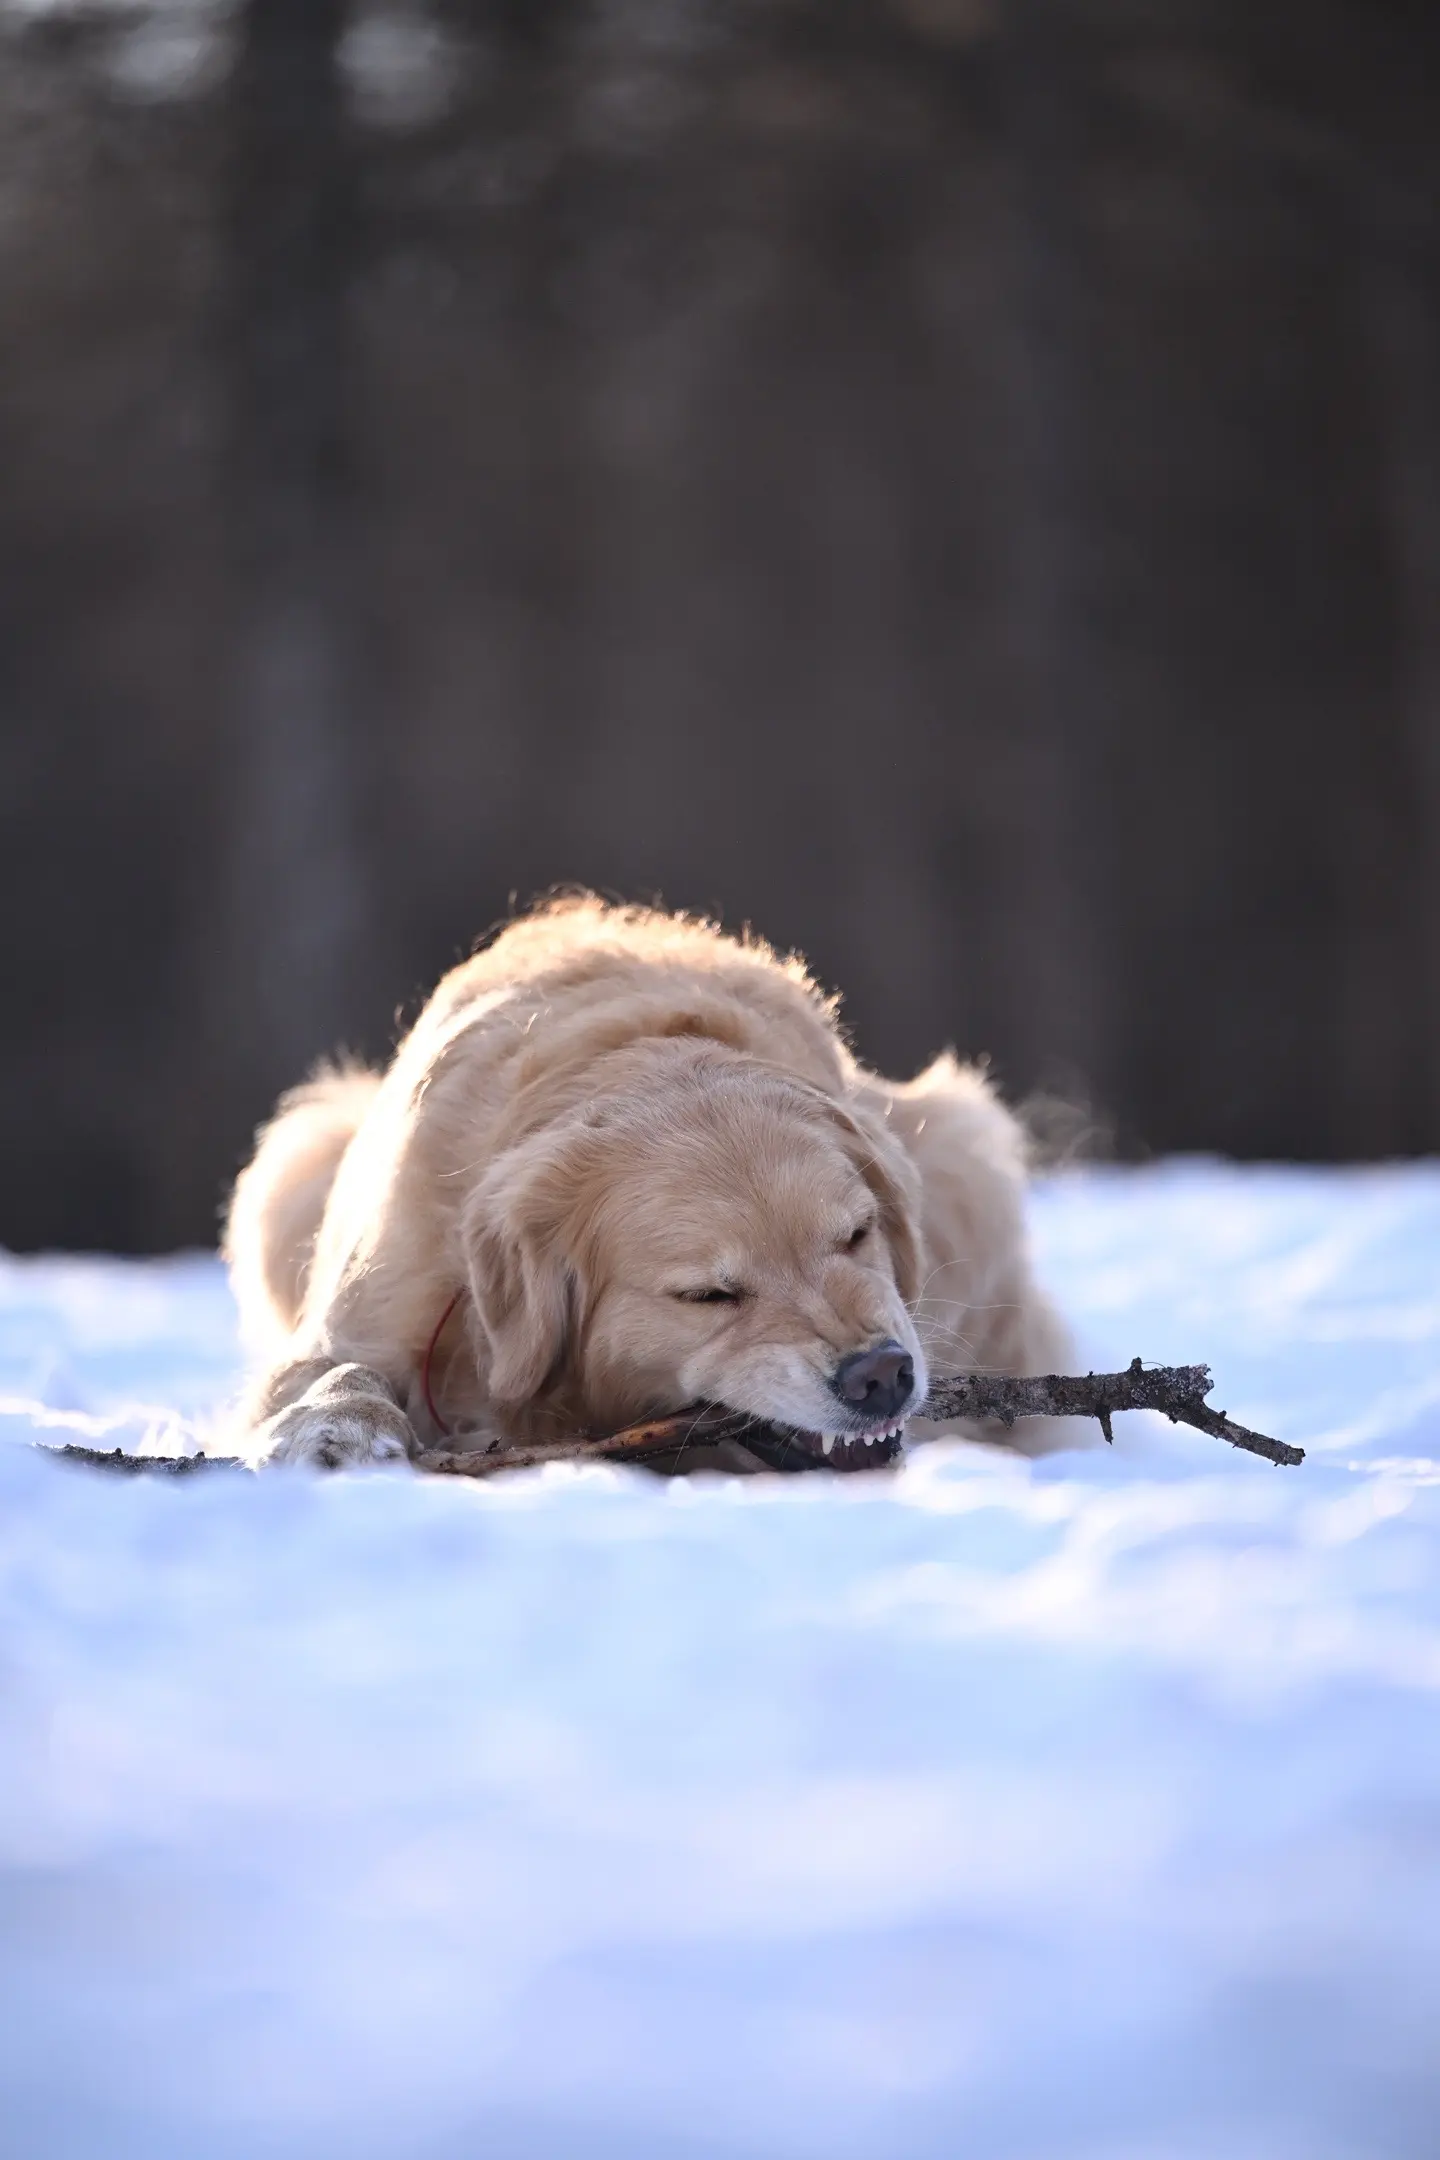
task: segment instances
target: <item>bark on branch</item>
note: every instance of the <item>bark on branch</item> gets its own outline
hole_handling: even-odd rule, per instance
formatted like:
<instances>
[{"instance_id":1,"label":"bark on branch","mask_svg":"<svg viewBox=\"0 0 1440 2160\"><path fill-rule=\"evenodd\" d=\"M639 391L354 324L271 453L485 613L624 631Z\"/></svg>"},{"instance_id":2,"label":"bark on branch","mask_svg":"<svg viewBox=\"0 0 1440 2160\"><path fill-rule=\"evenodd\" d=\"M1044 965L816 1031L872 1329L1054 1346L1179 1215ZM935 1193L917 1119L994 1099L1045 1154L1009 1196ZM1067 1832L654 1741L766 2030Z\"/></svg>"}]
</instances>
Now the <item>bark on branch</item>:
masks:
<instances>
[{"instance_id":1,"label":"bark on branch","mask_svg":"<svg viewBox=\"0 0 1440 2160\"><path fill-rule=\"evenodd\" d=\"M704 1460L719 1468L833 1472L880 1466L899 1455L899 1443L886 1450L837 1447L829 1456L811 1451L801 1438L728 1411L685 1412L602 1437L572 1436L545 1443L424 1449L415 1466L436 1474L481 1477L562 1460L599 1460L642 1464L658 1470L678 1471ZM1132 1410L1154 1410L1281 1466L1300 1465L1304 1450L1242 1427L1206 1402L1213 1381L1206 1365L1145 1367L1137 1357L1124 1372L1018 1378L977 1373L933 1382L926 1406L927 1420L971 1419L1011 1427L1019 1419L1034 1417L1094 1417L1110 1441L1114 1414ZM215 1469L247 1468L237 1457L148 1457L76 1446L47 1450L72 1461L125 1474L147 1473L183 1477Z\"/></svg>"}]
</instances>

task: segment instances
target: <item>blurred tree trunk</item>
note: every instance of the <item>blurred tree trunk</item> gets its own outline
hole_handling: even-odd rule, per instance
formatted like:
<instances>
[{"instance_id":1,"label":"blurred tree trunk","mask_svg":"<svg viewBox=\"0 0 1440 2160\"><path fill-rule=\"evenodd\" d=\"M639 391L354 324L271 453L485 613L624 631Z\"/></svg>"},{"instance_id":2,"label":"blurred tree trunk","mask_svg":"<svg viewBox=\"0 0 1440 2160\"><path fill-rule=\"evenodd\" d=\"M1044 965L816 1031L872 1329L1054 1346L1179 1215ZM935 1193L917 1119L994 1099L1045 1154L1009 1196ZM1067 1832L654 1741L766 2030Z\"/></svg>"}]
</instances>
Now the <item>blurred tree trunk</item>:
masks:
<instances>
[{"instance_id":1,"label":"blurred tree trunk","mask_svg":"<svg viewBox=\"0 0 1440 2160\"><path fill-rule=\"evenodd\" d=\"M1440 1129L1440 397L1440 290L1431 220L1410 201L1376 205L1366 256L1367 288L1385 485L1388 489L1399 633L1399 694L1404 726L1399 793L1403 844L1402 936L1394 940L1401 977L1389 984L1414 1033L1404 1044L1399 1114L1381 1139L1384 1148L1434 1149Z\"/></svg>"},{"instance_id":2,"label":"blurred tree trunk","mask_svg":"<svg viewBox=\"0 0 1440 2160\"><path fill-rule=\"evenodd\" d=\"M228 487L235 558L235 646L230 770L233 844L227 889L229 978L221 993L226 1071L246 1104L295 1078L355 1025L359 952L370 928L359 823L361 758L355 705L354 470L349 431L349 299L356 254L356 191L338 66L345 0L248 0L229 98L230 166L224 319L230 422Z\"/></svg>"},{"instance_id":3,"label":"blurred tree trunk","mask_svg":"<svg viewBox=\"0 0 1440 2160\"><path fill-rule=\"evenodd\" d=\"M1091 627L1085 568L1092 552L1086 450L1094 429L1088 396L1094 275L1086 234L1088 56L1082 26L1065 0L1015 0L1004 13L1000 52L1009 270L1005 325L1014 449L1008 516L1008 645L1013 681L1010 805L1015 827L1010 852L1017 879L1001 919L997 965L1015 987L1007 1013L1010 1063L1029 1085L1072 1087L1107 1100L1111 1097L1109 981L1098 902L1106 882L1103 772L1107 713Z\"/></svg>"}]
</instances>

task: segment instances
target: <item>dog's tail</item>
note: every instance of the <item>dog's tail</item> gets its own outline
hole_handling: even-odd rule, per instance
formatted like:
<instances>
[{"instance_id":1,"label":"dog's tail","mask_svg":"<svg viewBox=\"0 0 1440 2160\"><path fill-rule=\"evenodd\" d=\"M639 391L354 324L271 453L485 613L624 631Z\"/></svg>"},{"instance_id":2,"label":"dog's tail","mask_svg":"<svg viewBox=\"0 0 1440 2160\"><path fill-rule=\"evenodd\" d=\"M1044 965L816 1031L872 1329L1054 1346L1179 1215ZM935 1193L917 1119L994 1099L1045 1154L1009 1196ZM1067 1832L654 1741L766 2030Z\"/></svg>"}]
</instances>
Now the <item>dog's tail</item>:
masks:
<instances>
[{"instance_id":1,"label":"dog's tail","mask_svg":"<svg viewBox=\"0 0 1440 2160\"><path fill-rule=\"evenodd\" d=\"M274 1115L259 1131L254 1156L236 1181L225 1223L223 1248L239 1310L242 1338L255 1349L273 1349L292 1332L300 1314L309 1267L328 1197L341 1161L380 1084L377 1074L354 1067L325 1069L281 1098Z\"/></svg>"}]
</instances>

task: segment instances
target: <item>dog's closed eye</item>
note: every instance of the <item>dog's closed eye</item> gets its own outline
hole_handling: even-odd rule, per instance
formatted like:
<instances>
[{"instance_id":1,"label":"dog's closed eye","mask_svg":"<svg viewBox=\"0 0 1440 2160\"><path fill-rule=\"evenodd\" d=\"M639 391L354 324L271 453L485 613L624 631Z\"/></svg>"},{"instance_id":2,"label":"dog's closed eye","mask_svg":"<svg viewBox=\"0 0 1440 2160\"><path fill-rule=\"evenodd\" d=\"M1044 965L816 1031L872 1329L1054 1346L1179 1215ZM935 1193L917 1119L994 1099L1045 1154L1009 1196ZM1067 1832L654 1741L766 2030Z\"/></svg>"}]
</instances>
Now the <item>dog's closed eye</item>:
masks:
<instances>
[{"instance_id":1,"label":"dog's closed eye","mask_svg":"<svg viewBox=\"0 0 1440 2160\"><path fill-rule=\"evenodd\" d=\"M689 1288L674 1291L672 1295L682 1301L697 1304L740 1303L746 1294L740 1289L718 1285Z\"/></svg>"},{"instance_id":2,"label":"dog's closed eye","mask_svg":"<svg viewBox=\"0 0 1440 2160\"><path fill-rule=\"evenodd\" d=\"M867 1221L857 1225L844 1241L843 1249L847 1251L853 1251L859 1248L869 1235L874 1223Z\"/></svg>"}]
</instances>

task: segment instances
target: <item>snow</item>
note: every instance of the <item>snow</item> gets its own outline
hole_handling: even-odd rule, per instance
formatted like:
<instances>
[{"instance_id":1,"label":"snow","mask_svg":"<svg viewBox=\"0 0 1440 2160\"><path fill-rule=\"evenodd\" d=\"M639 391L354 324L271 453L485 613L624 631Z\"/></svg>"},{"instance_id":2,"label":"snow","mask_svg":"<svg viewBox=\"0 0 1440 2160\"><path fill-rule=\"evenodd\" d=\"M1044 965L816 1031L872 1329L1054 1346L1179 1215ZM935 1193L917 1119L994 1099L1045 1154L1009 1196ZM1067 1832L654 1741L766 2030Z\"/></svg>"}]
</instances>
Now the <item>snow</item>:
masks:
<instances>
[{"instance_id":1,"label":"snow","mask_svg":"<svg viewBox=\"0 0 1440 2160\"><path fill-rule=\"evenodd\" d=\"M983 1448L922 1449L898 1477L658 1483L620 1470L561 1468L493 1485L402 1477L220 1476L183 1486L66 1470L18 1443L82 1432L110 1445L210 1444L239 1369L226 1290L213 1260L0 1262L0 2147L16 2160L272 2160L817 2157L838 2160L1394 2160L1438 2149L1440 2046L1440 1167L1314 1173L1186 1163L1064 1177L1036 1200L1044 1273L1081 1329L1087 1363L1207 1359L1222 1407L1311 1451L1303 1469L1283 1472L1156 1421L1120 1420L1116 1444L1027 1464Z\"/></svg>"}]
</instances>

